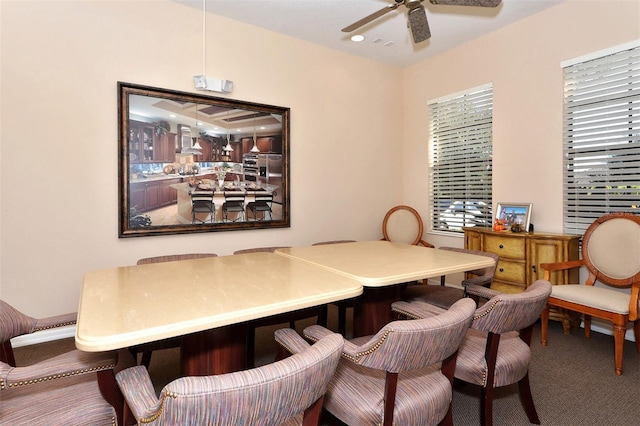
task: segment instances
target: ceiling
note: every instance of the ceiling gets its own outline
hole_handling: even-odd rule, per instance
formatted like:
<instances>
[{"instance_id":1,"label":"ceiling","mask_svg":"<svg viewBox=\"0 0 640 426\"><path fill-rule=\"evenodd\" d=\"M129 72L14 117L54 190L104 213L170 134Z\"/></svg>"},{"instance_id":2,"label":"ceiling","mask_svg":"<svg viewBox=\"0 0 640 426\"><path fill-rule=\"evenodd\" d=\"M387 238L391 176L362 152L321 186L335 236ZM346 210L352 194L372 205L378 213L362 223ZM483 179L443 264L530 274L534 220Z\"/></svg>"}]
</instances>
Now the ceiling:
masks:
<instances>
[{"instance_id":1,"label":"ceiling","mask_svg":"<svg viewBox=\"0 0 640 426\"><path fill-rule=\"evenodd\" d=\"M206 0L206 11L239 21L337 50L399 67L409 66L527 17L565 0L504 0L496 8L434 5L427 0L422 3L425 7L432 38L418 44L413 44L407 24L407 8L402 6L350 33L343 33L341 29L393 3L393 0ZM179 3L203 10L203 0L172 0ZM359 43L351 42L350 37L354 34L365 35L365 40ZM215 33L215 28L207 28L207 37L223 36Z\"/></svg>"}]
</instances>

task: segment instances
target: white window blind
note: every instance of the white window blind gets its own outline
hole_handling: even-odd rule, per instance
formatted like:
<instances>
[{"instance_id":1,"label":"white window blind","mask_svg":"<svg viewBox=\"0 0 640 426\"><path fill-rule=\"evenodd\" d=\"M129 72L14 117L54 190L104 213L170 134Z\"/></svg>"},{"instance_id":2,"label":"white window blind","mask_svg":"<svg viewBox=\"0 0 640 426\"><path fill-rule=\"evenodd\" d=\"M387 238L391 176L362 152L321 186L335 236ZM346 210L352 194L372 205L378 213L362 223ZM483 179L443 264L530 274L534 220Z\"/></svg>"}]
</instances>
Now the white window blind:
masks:
<instances>
[{"instance_id":1,"label":"white window blind","mask_svg":"<svg viewBox=\"0 0 640 426\"><path fill-rule=\"evenodd\" d=\"M429 173L429 182L431 205L431 227L433 231L461 233L464 226L491 226L492 220L492 124L493 94L492 85L486 85L468 91L429 102L431 131Z\"/></svg>"},{"instance_id":2,"label":"white window blind","mask_svg":"<svg viewBox=\"0 0 640 426\"><path fill-rule=\"evenodd\" d=\"M639 212L640 200L640 47L635 47L583 62L564 67L564 120L563 124L564 168L564 232L582 234L595 219L609 212Z\"/></svg>"}]
</instances>

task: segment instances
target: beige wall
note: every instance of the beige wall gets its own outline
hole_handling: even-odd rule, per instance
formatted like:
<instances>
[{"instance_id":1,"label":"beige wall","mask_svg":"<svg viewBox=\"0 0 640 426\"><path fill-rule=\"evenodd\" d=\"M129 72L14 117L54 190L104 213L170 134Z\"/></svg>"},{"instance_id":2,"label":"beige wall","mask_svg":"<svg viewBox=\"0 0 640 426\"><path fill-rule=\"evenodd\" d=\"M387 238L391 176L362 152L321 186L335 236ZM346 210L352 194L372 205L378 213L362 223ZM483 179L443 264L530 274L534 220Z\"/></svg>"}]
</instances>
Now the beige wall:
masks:
<instances>
[{"instance_id":1,"label":"beige wall","mask_svg":"<svg viewBox=\"0 0 640 426\"><path fill-rule=\"evenodd\" d=\"M569 0L494 33L404 70L405 147L404 156L404 198L407 203L417 206L424 218L428 218L426 162L428 158L428 112L427 101L488 83L493 83L494 93L493 158L493 202L533 202L531 221L537 231L562 232L562 133L563 81L560 62L640 38L640 1L599 1ZM463 246L461 239L431 234L426 238L437 246L448 245Z\"/></svg>"},{"instance_id":2,"label":"beige wall","mask_svg":"<svg viewBox=\"0 0 640 426\"><path fill-rule=\"evenodd\" d=\"M401 200L401 112L402 84L398 69L347 55L215 16L208 18L206 75L235 81L230 98L291 107L291 228L122 239L117 239L117 80L185 91L195 91L191 76L202 73L202 11L166 1L67 1L0 1L2 40L1 219L2 246L1 297L31 315L45 315L76 310L83 274L89 270L134 264L139 257L180 252L212 251L222 255L241 248L269 245L303 245L326 239L374 239L382 236L380 225L386 211Z\"/></svg>"},{"instance_id":3,"label":"beige wall","mask_svg":"<svg viewBox=\"0 0 640 426\"><path fill-rule=\"evenodd\" d=\"M83 274L88 270L132 264L141 256L206 250L226 255L240 248L264 245L300 245L333 238L375 239L381 237L380 222L388 208L401 202L416 206L427 220L427 100L489 82L494 82L494 200L533 202L537 230L561 230L561 129L562 93L561 61L640 37L638 2L567 2L481 39L404 70L353 57L218 17L208 17L206 75L235 81L231 98L291 107L291 194L292 226L288 229L247 231L123 239L117 239L117 80L193 92L192 75L202 73L201 12L166 1L142 2L4 1L0 1L1 58L0 199L0 297L36 317L75 310ZM430 235L429 239L437 244L461 245L460 240Z\"/></svg>"}]
</instances>

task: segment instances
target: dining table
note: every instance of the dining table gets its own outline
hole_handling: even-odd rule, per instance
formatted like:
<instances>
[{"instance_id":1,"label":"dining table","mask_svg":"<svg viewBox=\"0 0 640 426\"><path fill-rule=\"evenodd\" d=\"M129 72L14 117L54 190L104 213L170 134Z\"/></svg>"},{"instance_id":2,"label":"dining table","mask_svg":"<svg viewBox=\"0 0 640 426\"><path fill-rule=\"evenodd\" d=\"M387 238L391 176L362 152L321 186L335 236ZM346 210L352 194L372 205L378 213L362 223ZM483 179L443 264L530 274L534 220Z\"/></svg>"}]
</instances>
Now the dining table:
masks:
<instances>
[{"instance_id":1,"label":"dining table","mask_svg":"<svg viewBox=\"0 0 640 426\"><path fill-rule=\"evenodd\" d=\"M391 303L400 300L402 289L407 285L416 281L493 266L494 260L488 257L383 240L347 242L338 244L283 248L277 249L275 254L294 260L301 261L318 268L360 282L363 287L362 295L354 300L353 336L357 337L375 334L383 327L392 320Z\"/></svg>"},{"instance_id":2,"label":"dining table","mask_svg":"<svg viewBox=\"0 0 640 426\"><path fill-rule=\"evenodd\" d=\"M248 328L253 320L309 308L359 296L364 289L358 280L291 258L271 253L253 253L141 265L117 267L92 271L85 274L81 289L75 338L76 348L90 352L114 350L181 336L181 374L185 376L220 374L245 369Z\"/></svg>"},{"instance_id":3,"label":"dining table","mask_svg":"<svg viewBox=\"0 0 640 426\"><path fill-rule=\"evenodd\" d=\"M374 334L391 320L391 304L399 299L401 290L407 282L492 266L493 258L386 241L361 241L349 243L276 249L274 253L261 252L95 270L85 274L80 295L75 340L77 349L90 352L109 351L177 337L181 339L181 375L186 376L220 374L247 368L247 337L251 321L346 300L354 300L354 336Z\"/></svg>"}]
</instances>

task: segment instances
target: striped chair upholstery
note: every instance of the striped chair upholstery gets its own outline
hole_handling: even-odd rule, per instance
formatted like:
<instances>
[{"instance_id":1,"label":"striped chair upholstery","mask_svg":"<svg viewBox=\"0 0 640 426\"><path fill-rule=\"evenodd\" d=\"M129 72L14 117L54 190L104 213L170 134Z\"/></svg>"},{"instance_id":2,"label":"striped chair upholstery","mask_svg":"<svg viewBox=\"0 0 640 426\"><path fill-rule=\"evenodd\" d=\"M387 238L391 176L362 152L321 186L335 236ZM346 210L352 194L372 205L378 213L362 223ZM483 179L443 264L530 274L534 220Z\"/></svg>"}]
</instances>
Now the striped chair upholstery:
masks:
<instances>
[{"instance_id":1,"label":"striped chair upholstery","mask_svg":"<svg viewBox=\"0 0 640 426\"><path fill-rule=\"evenodd\" d=\"M90 353L74 350L28 366L16 366L10 338L46 329L76 324L76 313L67 314L41 319L32 318L21 313L0 299L0 342L2 346L0 365L0 425L111 425L122 424L118 420L122 413L123 401L115 380L113 371L118 358L116 353Z\"/></svg>"},{"instance_id":2,"label":"striped chair upholstery","mask_svg":"<svg viewBox=\"0 0 640 426\"><path fill-rule=\"evenodd\" d=\"M268 247L259 247L244 249L237 250L233 253L234 255L251 253L262 252L273 252L278 249L281 248L289 248L289 246L270 246Z\"/></svg>"},{"instance_id":3,"label":"striped chair upholstery","mask_svg":"<svg viewBox=\"0 0 640 426\"><path fill-rule=\"evenodd\" d=\"M335 333L311 346L289 329L287 334L293 333L297 339L296 347L306 347L300 353L280 361L253 369L226 374L198 377L184 377L173 381L163 388L158 399L146 369L141 365L119 372L116 378L134 417L141 424L160 425L261 425L302 424L303 417L306 424L317 424L320 416L323 395L338 363L343 346L343 338Z\"/></svg>"},{"instance_id":4,"label":"striped chair upholstery","mask_svg":"<svg viewBox=\"0 0 640 426\"><path fill-rule=\"evenodd\" d=\"M324 408L343 422L350 425L392 425L435 425L444 420L451 424L451 406L453 371L456 351L470 324L476 305L469 297L455 303L451 309L431 318L412 321L395 321L388 324L375 335L358 338L345 342L342 358L325 396ZM320 326L315 325L304 329L305 338L315 341L332 332Z\"/></svg>"},{"instance_id":5,"label":"striped chair upholstery","mask_svg":"<svg viewBox=\"0 0 640 426\"><path fill-rule=\"evenodd\" d=\"M67 326L76 324L77 316L76 312L38 319L23 314L4 301L0 300L0 361L4 362L15 367L16 365L10 339L14 337L39 331Z\"/></svg>"},{"instance_id":6,"label":"striped chair upholstery","mask_svg":"<svg viewBox=\"0 0 640 426\"><path fill-rule=\"evenodd\" d=\"M407 301L421 301L447 309L457 300L466 296L466 288L470 285L489 287L493 280L499 256L494 253L461 248L445 247L440 247L439 250L444 250L490 257L494 260L494 266L468 271L466 271L476 276L472 278L462 280L461 284L462 288L449 286L445 286L445 275L441 276L441 280L440 285L412 285L403 290L401 298Z\"/></svg>"},{"instance_id":7,"label":"striped chair upholstery","mask_svg":"<svg viewBox=\"0 0 640 426\"><path fill-rule=\"evenodd\" d=\"M540 424L530 389L528 371L531 355L530 344L533 327L545 306L551 291L551 284L544 280L538 280L520 294L502 294L487 288L476 286L468 286L467 291L471 294L483 297L492 297L475 312L471 326L460 346L455 371L455 377L460 380L477 385L481 387L481 425L492 425L492 407L494 388L518 383L521 402L531 423ZM394 312L412 318L428 318L445 310L421 301L409 302L397 302L392 305Z\"/></svg>"},{"instance_id":8,"label":"striped chair upholstery","mask_svg":"<svg viewBox=\"0 0 640 426\"><path fill-rule=\"evenodd\" d=\"M142 353L140 364L149 367L153 351L172 348L180 347L181 343L181 337L177 337L154 342L147 343L129 347L129 351L137 361L137 354ZM137 261L137 265L142 265L160 263L184 260L200 259L204 258L217 257L217 254L213 253L186 253L188 254L167 255L143 258L142 258Z\"/></svg>"},{"instance_id":9,"label":"striped chair upholstery","mask_svg":"<svg viewBox=\"0 0 640 426\"><path fill-rule=\"evenodd\" d=\"M137 265L157 263L184 260L198 259L202 258L217 257L217 254L213 253L187 253L189 254L168 255L158 256L152 257L142 258L137 261Z\"/></svg>"}]
</instances>

